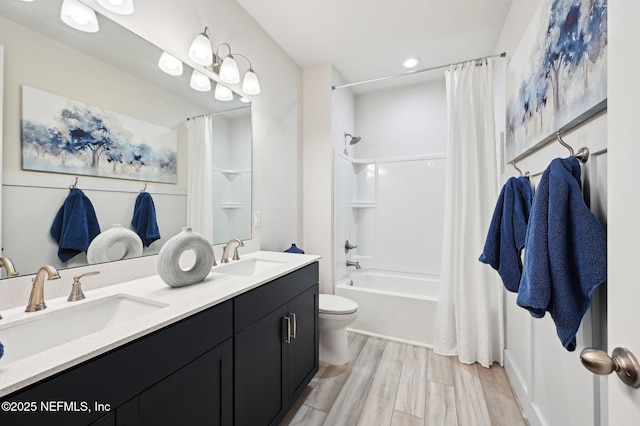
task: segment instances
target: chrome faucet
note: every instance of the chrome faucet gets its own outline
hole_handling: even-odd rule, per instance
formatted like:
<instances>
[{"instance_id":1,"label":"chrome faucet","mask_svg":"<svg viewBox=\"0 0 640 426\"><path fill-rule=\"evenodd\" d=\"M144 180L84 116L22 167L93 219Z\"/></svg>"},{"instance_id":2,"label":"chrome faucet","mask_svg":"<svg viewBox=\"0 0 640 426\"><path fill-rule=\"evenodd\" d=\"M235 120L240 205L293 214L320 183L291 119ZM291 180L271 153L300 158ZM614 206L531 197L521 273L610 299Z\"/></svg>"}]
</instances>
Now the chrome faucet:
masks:
<instances>
[{"instance_id":1,"label":"chrome faucet","mask_svg":"<svg viewBox=\"0 0 640 426\"><path fill-rule=\"evenodd\" d=\"M18 274L15 270L13 263L10 258L2 256L0 256L0 268L4 267L6 271L7 277L8 278L17 276ZM0 319L2 319L2 317L0 314Z\"/></svg>"},{"instance_id":2,"label":"chrome faucet","mask_svg":"<svg viewBox=\"0 0 640 426\"><path fill-rule=\"evenodd\" d=\"M0 256L0 267L4 267L6 271L7 277L14 277L18 275L18 274L15 269L14 265L10 258L2 256Z\"/></svg>"},{"instance_id":3,"label":"chrome faucet","mask_svg":"<svg viewBox=\"0 0 640 426\"><path fill-rule=\"evenodd\" d=\"M57 279L61 278L55 267L49 265L45 265L39 269L36 275L33 279L33 286L25 312L34 312L47 308L44 299L44 278L46 274L48 280Z\"/></svg>"},{"instance_id":4,"label":"chrome faucet","mask_svg":"<svg viewBox=\"0 0 640 426\"><path fill-rule=\"evenodd\" d=\"M361 267L358 261L353 261L347 260L346 263L346 267L355 266L356 269L361 269Z\"/></svg>"},{"instance_id":5,"label":"chrome faucet","mask_svg":"<svg viewBox=\"0 0 640 426\"><path fill-rule=\"evenodd\" d=\"M239 260L240 258L238 252L238 247L244 247L244 245L242 241L238 239L231 239L225 246L223 250L223 253L221 258L220 263L228 263L229 261L228 256L229 258L229 251L233 243L237 244L235 248L234 247L234 252L232 260Z\"/></svg>"}]
</instances>

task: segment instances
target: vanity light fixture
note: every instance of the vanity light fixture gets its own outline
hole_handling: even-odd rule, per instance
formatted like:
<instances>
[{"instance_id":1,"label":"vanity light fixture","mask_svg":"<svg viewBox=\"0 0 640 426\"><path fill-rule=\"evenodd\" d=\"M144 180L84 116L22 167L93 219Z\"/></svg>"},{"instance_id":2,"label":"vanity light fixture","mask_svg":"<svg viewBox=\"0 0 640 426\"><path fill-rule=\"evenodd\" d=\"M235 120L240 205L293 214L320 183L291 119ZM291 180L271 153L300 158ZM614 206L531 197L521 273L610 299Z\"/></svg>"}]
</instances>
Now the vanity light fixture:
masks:
<instances>
[{"instance_id":1,"label":"vanity light fixture","mask_svg":"<svg viewBox=\"0 0 640 426\"><path fill-rule=\"evenodd\" d=\"M220 101L229 101L233 100L233 92L228 88L222 84L220 83L216 83L216 86L214 94L215 99L219 100Z\"/></svg>"},{"instance_id":2,"label":"vanity light fixture","mask_svg":"<svg viewBox=\"0 0 640 426\"><path fill-rule=\"evenodd\" d=\"M421 61L420 58L416 57L412 57L407 59L403 62L403 66L406 68L413 68L420 64Z\"/></svg>"},{"instance_id":3,"label":"vanity light fixture","mask_svg":"<svg viewBox=\"0 0 640 426\"><path fill-rule=\"evenodd\" d=\"M166 52L163 52L159 60L158 65L161 70L170 75L174 76L178 76L182 75L183 71L183 62Z\"/></svg>"},{"instance_id":4,"label":"vanity light fixture","mask_svg":"<svg viewBox=\"0 0 640 426\"><path fill-rule=\"evenodd\" d=\"M134 7L133 0L97 0L100 5L106 9L114 13L122 15L131 15L134 11Z\"/></svg>"},{"instance_id":5,"label":"vanity light fixture","mask_svg":"<svg viewBox=\"0 0 640 426\"><path fill-rule=\"evenodd\" d=\"M63 0L61 11L61 20L66 24L78 30L91 33L99 31L99 26L96 14L93 9L77 0Z\"/></svg>"},{"instance_id":6,"label":"vanity light fixture","mask_svg":"<svg viewBox=\"0 0 640 426\"><path fill-rule=\"evenodd\" d=\"M242 79L242 90L245 95L256 95L260 93L260 85L257 75L253 69L251 62L246 56L236 53L232 54L231 47L228 43L221 43L214 51L208 32L208 27L205 27L204 31L197 36L193 41L189 50L189 56L194 62L207 67L211 66L211 70L219 75L220 79L223 83L232 84L241 83L240 74L236 57L244 58L249 64L249 68L245 73ZM229 51L223 58L219 51L224 46ZM229 90L226 86L223 91ZM195 52L200 52L198 57ZM206 56L207 60L203 60Z\"/></svg>"},{"instance_id":7,"label":"vanity light fixture","mask_svg":"<svg viewBox=\"0 0 640 426\"><path fill-rule=\"evenodd\" d=\"M206 92L211 90L211 83L209 78L205 75L199 71L194 69L190 81L190 87L195 90L199 91Z\"/></svg>"},{"instance_id":8,"label":"vanity light fixture","mask_svg":"<svg viewBox=\"0 0 640 426\"><path fill-rule=\"evenodd\" d=\"M207 35L208 27L205 27L204 31L196 36L192 42L188 52L189 58L199 65L206 66L211 66L213 63L213 51L209 36Z\"/></svg>"}]
</instances>

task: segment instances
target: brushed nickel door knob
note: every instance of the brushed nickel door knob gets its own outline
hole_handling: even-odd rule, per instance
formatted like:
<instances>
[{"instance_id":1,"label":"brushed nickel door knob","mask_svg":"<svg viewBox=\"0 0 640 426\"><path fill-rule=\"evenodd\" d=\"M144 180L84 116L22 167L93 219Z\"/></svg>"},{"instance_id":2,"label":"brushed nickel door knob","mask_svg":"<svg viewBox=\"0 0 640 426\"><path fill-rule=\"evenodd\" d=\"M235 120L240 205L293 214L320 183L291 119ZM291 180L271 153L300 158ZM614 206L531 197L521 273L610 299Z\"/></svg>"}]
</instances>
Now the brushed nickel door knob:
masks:
<instances>
[{"instance_id":1,"label":"brushed nickel door knob","mask_svg":"<svg viewBox=\"0 0 640 426\"><path fill-rule=\"evenodd\" d=\"M597 349L590 348L586 348L581 352L580 357L582 364L590 371L599 375L608 375L615 371L620 379L629 386L636 388L640 387L640 364L635 356L628 349L618 347L613 350L612 357L605 352Z\"/></svg>"}]
</instances>

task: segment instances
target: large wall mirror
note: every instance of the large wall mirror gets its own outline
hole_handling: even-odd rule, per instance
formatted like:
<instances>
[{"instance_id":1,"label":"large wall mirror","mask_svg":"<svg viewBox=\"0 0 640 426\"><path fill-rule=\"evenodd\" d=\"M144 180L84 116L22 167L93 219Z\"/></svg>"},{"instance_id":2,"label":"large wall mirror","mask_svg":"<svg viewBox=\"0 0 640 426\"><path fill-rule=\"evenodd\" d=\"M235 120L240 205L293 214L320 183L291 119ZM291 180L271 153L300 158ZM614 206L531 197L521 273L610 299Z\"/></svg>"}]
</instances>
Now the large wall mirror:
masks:
<instances>
[{"instance_id":1,"label":"large wall mirror","mask_svg":"<svg viewBox=\"0 0 640 426\"><path fill-rule=\"evenodd\" d=\"M105 231L118 224L129 227L137 197L143 189L153 196L161 238L143 249L143 255L157 254L164 242L187 226L187 169L189 165L187 146L187 119L202 115L213 116L213 203L214 243L223 243L232 238L251 239L251 106L236 93L232 102L215 100L213 92L199 92L190 88L191 68L185 65L181 77L169 76L157 67L162 50L98 13L100 29L97 33L80 32L65 25L60 19L61 0L26 2L14 0L0 0L0 43L4 48L4 66L2 139L2 255L11 259L20 275L33 274L45 263L61 269L87 265L87 255L82 253L63 263L57 256L58 245L50 236L49 231L58 210L63 204L73 184L83 191L94 207L101 230ZM117 176L117 170L125 163L114 164L115 174L107 178L55 171L24 170L21 131L25 87L100 108L171 130L177 139L177 177L174 183ZM109 260L119 260L126 250L115 245ZM99 161L108 161L106 155Z\"/></svg>"}]
</instances>

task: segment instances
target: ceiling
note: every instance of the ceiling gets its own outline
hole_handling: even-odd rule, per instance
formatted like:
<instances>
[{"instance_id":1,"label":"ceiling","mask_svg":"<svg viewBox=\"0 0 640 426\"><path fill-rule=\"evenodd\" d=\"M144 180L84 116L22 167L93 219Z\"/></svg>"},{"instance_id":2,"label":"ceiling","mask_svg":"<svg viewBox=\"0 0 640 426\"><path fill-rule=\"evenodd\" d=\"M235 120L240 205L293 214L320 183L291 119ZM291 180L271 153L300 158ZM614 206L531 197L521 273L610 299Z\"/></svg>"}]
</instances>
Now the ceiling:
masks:
<instances>
[{"instance_id":1,"label":"ceiling","mask_svg":"<svg viewBox=\"0 0 640 426\"><path fill-rule=\"evenodd\" d=\"M423 61L415 69L434 67L501 52L493 52L512 0L236 0L279 45L303 68L332 63L347 84L407 72L402 63L406 58L417 56ZM367 91L362 84L355 92Z\"/></svg>"}]
</instances>

